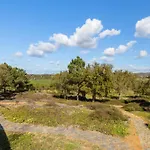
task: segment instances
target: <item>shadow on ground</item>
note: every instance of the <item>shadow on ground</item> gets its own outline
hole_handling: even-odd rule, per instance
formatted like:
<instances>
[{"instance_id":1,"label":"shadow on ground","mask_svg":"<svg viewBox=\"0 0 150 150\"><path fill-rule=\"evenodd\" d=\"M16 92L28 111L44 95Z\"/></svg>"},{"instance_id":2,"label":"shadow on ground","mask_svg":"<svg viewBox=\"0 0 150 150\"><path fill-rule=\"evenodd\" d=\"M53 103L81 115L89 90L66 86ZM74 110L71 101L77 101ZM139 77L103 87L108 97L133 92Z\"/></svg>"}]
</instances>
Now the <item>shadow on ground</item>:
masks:
<instances>
[{"instance_id":1,"label":"shadow on ground","mask_svg":"<svg viewBox=\"0 0 150 150\"><path fill-rule=\"evenodd\" d=\"M61 99L75 100L76 102L77 99L77 97L75 96L67 96L65 99L63 95L53 95L53 97ZM92 102L92 99L89 99L85 97L81 96L79 96L79 101L90 102ZM110 100L106 98L104 99L96 99L95 102L100 102L104 103L110 101Z\"/></svg>"},{"instance_id":2,"label":"shadow on ground","mask_svg":"<svg viewBox=\"0 0 150 150\"><path fill-rule=\"evenodd\" d=\"M10 144L6 134L4 130L4 129L0 123L0 150L11 150Z\"/></svg>"},{"instance_id":3,"label":"shadow on ground","mask_svg":"<svg viewBox=\"0 0 150 150\"><path fill-rule=\"evenodd\" d=\"M10 92L6 92L8 93L0 93L0 100L11 100L15 99L16 93Z\"/></svg>"},{"instance_id":4,"label":"shadow on ground","mask_svg":"<svg viewBox=\"0 0 150 150\"><path fill-rule=\"evenodd\" d=\"M138 99L125 100L125 102L124 100L125 104L132 103L136 103L140 105L138 106L141 106L145 111L149 111L150 113L150 102L144 99L136 98Z\"/></svg>"}]
</instances>

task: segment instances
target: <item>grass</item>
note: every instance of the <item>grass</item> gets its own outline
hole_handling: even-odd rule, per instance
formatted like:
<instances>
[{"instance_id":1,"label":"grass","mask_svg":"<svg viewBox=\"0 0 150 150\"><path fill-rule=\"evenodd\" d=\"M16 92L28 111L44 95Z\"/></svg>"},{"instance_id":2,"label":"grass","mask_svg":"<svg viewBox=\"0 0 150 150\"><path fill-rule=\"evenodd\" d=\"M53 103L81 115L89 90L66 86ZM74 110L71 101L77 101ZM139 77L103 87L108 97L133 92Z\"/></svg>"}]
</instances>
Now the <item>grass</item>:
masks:
<instances>
[{"instance_id":1,"label":"grass","mask_svg":"<svg viewBox=\"0 0 150 150\"><path fill-rule=\"evenodd\" d=\"M139 100L132 102L132 100L125 101L128 103L123 107L126 111L129 111L133 113L138 116L142 117L147 123L148 128L150 129L150 111L149 113L150 109L150 103L148 99L143 99L145 100Z\"/></svg>"},{"instance_id":2,"label":"grass","mask_svg":"<svg viewBox=\"0 0 150 150\"><path fill-rule=\"evenodd\" d=\"M34 149L43 150L80 150L84 148L87 149L96 150L100 150L100 149L98 146L90 144L92 143L84 142L79 140L75 140L69 139L61 135L47 135L35 134L27 133L23 134L15 133L9 133L11 132L7 133L9 144L7 143L8 144L2 146L2 149L7 149L7 148L10 144L11 149L14 150L36 150ZM2 137L0 136L1 137L0 140L3 141Z\"/></svg>"},{"instance_id":3,"label":"grass","mask_svg":"<svg viewBox=\"0 0 150 150\"><path fill-rule=\"evenodd\" d=\"M0 111L4 116L7 119L11 121L16 122L23 123L23 122L35 124L39 124L49 126L55 126L55 127L60 125L67 126L65 127L72 125L79 127L80 129L87 130L93 130L113 135L125 136L127 133L127 124L125 124L125 121L127 121L127 118L122 115L118 110L112 107L107 106L103 104L99 104L97 108L95 109L90 109L92 108L94 104L93 105L92 103L87 105L87 108L83 107L84 108L63 107L60 107L55 105L49 104L45 107L40 107L36 108L27 106L23 106L4 108L4 107L0 109Z\"/></svg>"},{"instance_id":4,"label":"grass","mask_svg":"<svg viewBox=\"0 0 150 150\"><path fill-rule=\"evenodd\" d=\"M51 86L52 86L54 81L51 79L37 79L35 80L31 79L30 82L35 88L35 89L40 90L49 90Z\"/></svg>"},{"instance_id":5,"label":"grass","mask_svg":"<svg viewBox=\"0 0 150 150\"><path fill-rule=\"evenodd\" d=\"M145 120L146 120L148 128L150 129L150 112L142 111L133 111L134 114L141 117Z\"/></svg>"}]
</instances>

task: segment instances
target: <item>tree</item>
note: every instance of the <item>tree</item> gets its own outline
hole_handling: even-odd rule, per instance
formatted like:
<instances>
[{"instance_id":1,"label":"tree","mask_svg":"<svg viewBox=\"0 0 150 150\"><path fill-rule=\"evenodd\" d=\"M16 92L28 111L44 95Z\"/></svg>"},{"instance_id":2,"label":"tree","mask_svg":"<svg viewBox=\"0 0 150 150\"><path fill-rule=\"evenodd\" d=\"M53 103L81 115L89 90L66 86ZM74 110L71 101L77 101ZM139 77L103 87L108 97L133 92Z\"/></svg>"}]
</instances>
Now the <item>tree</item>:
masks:
<instances>
[{"instance_id":1,"label":"tree","mask_svg":"<svg viewBox=\"0 0 150 150\"><path fill-rule=\"evenodd\" d=\"M27 90L31 87L31 83L30 85L29 82L26 72L22 69L20 69L16 67L17 68L13 68L11 69L12 83L12 87L16 90L14 91L18 91L18 92Z\"/></svg>"},{"instance_id":2,"label":"tree","mask_svg":"<svg viewBox=\"0 0 150 150\"><path fill-rule=\"evenodd\" d=\"M113 87L113 81L112 83L113 79L112 70L113 66L108 64L102 64L103 72L102 77L103 75L103 84L105 97L109 97L108 96L110 93Z\"/></svg>"},{"instance_id":3,"label":"tree","mask_svg":"<svg viewBox=\"0 0 150 150\"><path fill-rule=\"evenodd\" d=\"M11 77L10 70L11 72L11 67L6 64L7 63L1 64L0 67L0 89L2 89L5 94L7 88L10 87L11 81Z\"/></svg>"},{"instance_id":4,"label":"tree","mask_svg":"<svg viewBox=\"0 0 150 150\"><path fill-rule=\"evenodd\" d=\"M96 96L97 94L101 96L102 96L104 91L103 76L103 68L99 65L101 64L95 63L92 65L88 65L86 69L87 70L87 74L88 74L86 79L88 88L89 88L92 95L92 97L93 103L96 99Z\"/></svg>"},{"instance_id":5,"label":"tree","mask_svg":"<svg viewBox=\"0 0 150 150\"><path fill-rule=\"evenodd\" d=\"M115 71L114 74L114 81L113 79L114 83L114 87L119 96L119 100L121 97L121 96L126 90L133 89L133 88L135 81L135 76L133 75L134 74L127 71L117 70L119 71Z\"/></svg>"},{"instance_id":6,"label":"tree","mask_svg":"<svg viewBox=\"0 0 150 150\"><path fill-rule=\"evenodd\" d=\"M69 83L70 79L69 81L69 75L67 71L63 72L61 72L57 77L57 82L55 82L56 89L58 90L60 94L64 96L64 99L66 99L68 94L70 93L70 88L71 90Z\"/></svg>"},{"instance_id":7,"label":"tree","mask_svg":"<svg viewBox=\"0 0 150 150\"><path fill-rule=\"evenodd\" d=\"M76 58L72 60L68 66L69 74L70 83L73 87L74 85L74 91L75 89L76 93L77 100L79 100L79 94L81 89L83 85L83 83L85 79L85 72L84 74L85 70L85 63L78 55Z\"/></svg>"}]
</instances>

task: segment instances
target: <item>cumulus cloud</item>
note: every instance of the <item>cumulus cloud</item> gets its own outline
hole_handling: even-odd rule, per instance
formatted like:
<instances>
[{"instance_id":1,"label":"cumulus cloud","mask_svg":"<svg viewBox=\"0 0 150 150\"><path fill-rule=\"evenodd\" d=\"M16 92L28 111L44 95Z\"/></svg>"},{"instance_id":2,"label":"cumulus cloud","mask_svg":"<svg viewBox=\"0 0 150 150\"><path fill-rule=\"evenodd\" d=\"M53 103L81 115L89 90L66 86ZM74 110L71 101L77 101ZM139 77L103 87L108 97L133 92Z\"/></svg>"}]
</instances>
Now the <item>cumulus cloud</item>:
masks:
<instances>
[{"instance_id":1,"label":"cumulus cloud","mask_svg":"<svg viewBox=\"0 0 150 150\"><path fill-rule=\"evenodd\" d=\"M15 55L17 57L22 57L23 55L23 53L21 52L16 52Z\"/></svg>"},{"instance_id":2,"label":"cumulus cloud","mask_svg":"<svg viewBox=\"0 0 150 150\"><path fill-rule=\"evenodd\" d=\"M125 45L120 45L116 50L117 55L118 54L125 53L128 49L132 48L133 45L136 44L136 41L131 41L129 42Z\"/></svg>"},{"instance_id":3,"label":"cumulus cloud","mask_svg":"<svg viewBox=\"0 0 150 150\"><path fill-rule=\"evenodd\" d=\"M128 49L132 48L135 43L136 45L136 41L131 41L129 42L125 45L119 45L118 48L115 48L111 47L104 50L104 55L107 56L114 56L116 54L120 54L125 53Z\"/></svg>"},{"instance_id":4,"label":"cumulus cloud","mask_svg":"<svg viewBox=\"0 0 150 150\"><path fill-rule=\"evenodd\" d=\"M110 62L114 60L114 58L112 57L111 57L104 56L100 57L100 60L107 62Z\"/></svg>"},{"instance_id":5,"label":"cumulus cloud","mask_svg":"<svg viewBox=\"0 0 150 150\"><path fill-rule=\"evenodd\" d=\"M50 53L55 51L62 46L76 47L83 48L91 49L97 47L98 40L107 36L111 36L120 34L120 30L116 30L114 29L110 30L106 30L101 33L100 32L102 31L103 27L101 20L95 19L90 19L89 17L81 27L76 28L75 32L69 36L61 33L56 34L55 32L52 36L51 35L48 42L39 42L35 44L31 44L28 49L27 52L28 55L33 56L40 57L44 56L45 53ZM86 51L82 51L84 54L89 52Z\"/></svg>"},{"instance_id":6,"label":"cumulus cloud","mask_svg":"<svg viewBox=\"0 0 150 150\"><path fill-rule=\"evenodd\" d=\"M115 54L115 48L110 47L110 48L105 49L104 51L104 55L109 56L114 56Z\"/></svg>"},{"instance_id":7,"label":"cumulus cloud","mask_svg":"<svg viewBox=\"0 0 150 150\"><path fill-rule=\"evenodd\" d=\"M108 36L112 36L119 35L121 32L121 30L114 30L116 29L108 30L108 29L104 31L99 34L99 35L101 39L107 37Z\"/></svg>"},{"instance_id":8,"label":"cumulus cloud","mask_svg":"<svg viewBox=\"0 0 150 150\"><path fill-rule=\"evenodd\" d=\"M27 54L31 56L41 57L44 56L45 53L51 53L55 51L56 51L57 47L56 45L48 42L39 42L35 44L32 44L30 45L28 51L27 49Z\"/></svg>"},{"instance_id":9,"label":"cumulus cloud","mask_svg":"<svg viewBox=\"0 0 150 150\"><path fill-rule=\"evenodd\" d=\"M145 50L141 50L139 56L136 57L138 58L142 58L148 56L148 52Z\"/></svg>"},{"instance_id":10,"label":"cumulus cloud","mask_svg":"<svg viewBox=\"0 0 150 150\"><path fill-rule=\"evenodd\" d=\"M81 27L76 28L76 31L69 37L66 35L61 33L57 34L53 34L53 35L54 36L50 37L50 41L56 42L57 44L69 46L75 46L83 48L95 48L97 44L97 38L98 38L97 36L102 29L103 29L103 24L102 26L101 20L94 19L90 20L92 19L87 19L84 25Z\"/></svg>"},{"instance_id":11,"label":"cumulus cloud","mask_svg":"<svg viewBox=\"0 0 150 150\"><path fill-rule=\"evenodd\" d=\"M141 37L146 38L150 38L150 16L145 18L144 17L141 21L140 19L136 24L136 26L135 29L136 27L135 37Z\"/></svg>"}]
</instances>

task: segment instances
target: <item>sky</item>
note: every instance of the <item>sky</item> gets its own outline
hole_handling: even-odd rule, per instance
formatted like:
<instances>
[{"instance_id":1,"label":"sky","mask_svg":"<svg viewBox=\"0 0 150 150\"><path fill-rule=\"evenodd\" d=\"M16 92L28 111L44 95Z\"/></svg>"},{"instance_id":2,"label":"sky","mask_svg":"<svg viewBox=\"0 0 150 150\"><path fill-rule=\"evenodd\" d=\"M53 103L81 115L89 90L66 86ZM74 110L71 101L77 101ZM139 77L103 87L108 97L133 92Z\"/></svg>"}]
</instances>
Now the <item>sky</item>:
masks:
<instances>
[{"instance_id":1,"label":"sky","mask_svg":"<svg viewBox=\"0 0 150 150\"><path fill-rule=\"evenodd\" d=\"M91 64L95 61L102 63L108 63L113 65L115 69L121 69L136 72L150 72L150 8L149 10L150 0L81 0L77 0L73 1L67 0L12 0L0 0L0 64L5 62L13 66L23 68L29 73L39 74L50 73L56 73L67 69L68 63L77 56L79 56L87 63Z\"/></svg>"}]
</instances>

